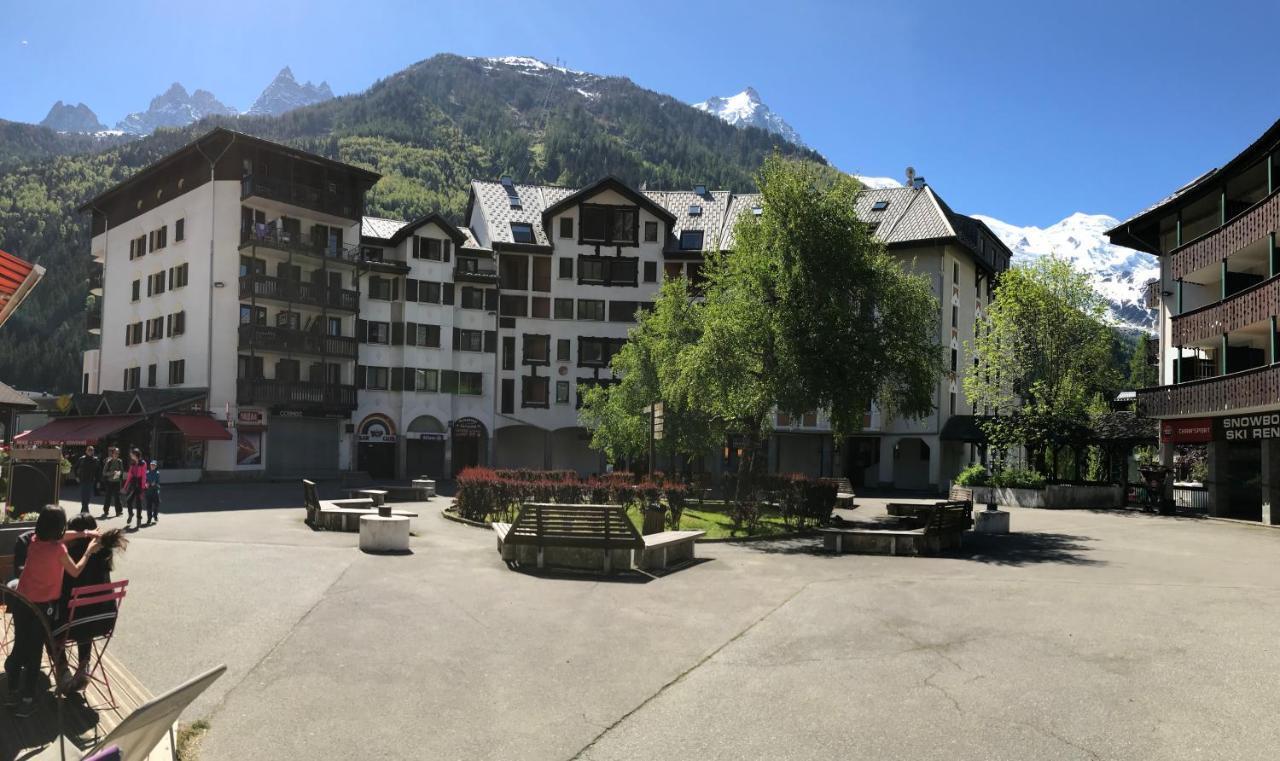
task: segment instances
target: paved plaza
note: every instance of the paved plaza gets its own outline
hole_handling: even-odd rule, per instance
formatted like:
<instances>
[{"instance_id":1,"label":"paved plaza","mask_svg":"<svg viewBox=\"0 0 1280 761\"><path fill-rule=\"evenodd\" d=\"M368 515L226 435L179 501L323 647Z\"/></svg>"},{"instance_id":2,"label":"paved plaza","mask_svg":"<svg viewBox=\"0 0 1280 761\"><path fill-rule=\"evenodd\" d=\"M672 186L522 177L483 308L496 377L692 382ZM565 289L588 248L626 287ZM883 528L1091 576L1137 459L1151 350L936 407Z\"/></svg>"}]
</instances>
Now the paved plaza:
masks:
<instances>
[{"instance_id":1,"label":"paved plaza","mask_svg":"<svg viewBox=\"0 0 1280 761\"><path fill-rule=\"evenodd\" d=\"M166 487L167 511L159 525L140 531L116 568L132 581L113 651L147 686L157 693L218 662L230 669L184 716L211 723L200 758L643 759L1244 759L1269 757L1280 742L1275 706L1280 699L1280 575L1275 573L1280 531L1226 523L1125 513L1014 510L1011 537L973 537L959 558L824 556L815 540L699 545L700 563L661 578L537 577L509 571L499 560L491 532L446 521L437 514L447 499L421 506L410 556L361 555L354 534L314 533L303 525L300 487L280 485ZM875 512L875 500L865 500L858 513Z\"/></svg>"}]
</instances>

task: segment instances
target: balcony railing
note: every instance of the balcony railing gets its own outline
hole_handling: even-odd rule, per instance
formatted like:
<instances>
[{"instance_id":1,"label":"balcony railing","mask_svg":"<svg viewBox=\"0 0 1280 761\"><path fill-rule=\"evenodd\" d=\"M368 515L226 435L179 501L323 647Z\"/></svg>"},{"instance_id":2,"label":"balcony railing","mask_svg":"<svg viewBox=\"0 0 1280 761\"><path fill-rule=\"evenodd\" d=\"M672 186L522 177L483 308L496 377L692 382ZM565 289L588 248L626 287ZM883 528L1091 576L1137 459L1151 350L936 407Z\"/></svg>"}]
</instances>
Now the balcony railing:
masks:
<instances>
[{"instance_id":1,"label":"balcony railing","mask_svg":"<svg viewBox=\"0 0 1280 761\"><path fill-rule=\"evenodd\" d=\"M100 334L102 325L102 316L100 311L94 309L86 313L86 330L92 334Z\"/></svg>"},{"instance_id":2,"label":"balcony railing","mask_svg":"<svg viewBox=\"0 0 1280 761\"><path fill-rule=\"evenodd\" d=\"M1268 319L1277 313L1277 307L1280 303L1280 277L1274 277L1230 296L1226 300L1201 307L1176 316L1172 320L1171 336L1170 341L1173 346L1186 346L1194 342L1215 338Z\"/></svg>"},{"instance_id":3,"label":"balcony railing","mask_svg":"<svg viewBox=\"0 0 1280 761\"><path fill-rule=\"evenodd\" d=\"M301 281L275 277L263 274L253 274L240 277L240 300L264 299L352 312L357 312L359 308L359 293L353 290L337 288L308 281Z\"/></svg>"},{"instance_id":4,"label":"balcony railing","mask_svg":"<svg viewBox=\"0 0 1280 761\"><path fill-rule=\"evenodd\" d=\"M359 246L353 245L338 245L327 238L319 238L303 233L290 233L271 226L258 226L253 228L241 230L240 249L252 246L259 246L287 253L295 253L341 263L354 264L360 260Z\"/></svg>"},{"instance_id":5,"label":"balcony railing","mask_svg":"<svg viewBox=\"0 0 1280 761\"><path fill-rule=\"evenodd\" d=\"M484 284L496 284L498 281L498 274L496 270L488 270L484 269L476 270L465 270L456 266L453 271L453 277L455 282L470 282Z\"/></svg>"},{"instance_id":6,"label":"balcony railing","mask_svg":"<svg viewBox=\"0 0 1280 761\"><path fill-rule=\"evenodd\" d=\"M1137 390L1139 409L1146 415L1152 417L1223 414L1238 410L1280 404L1280 364L1179 384Z\"/></svg>"},{"instance_id":7,"label":"balcony railing","mask_svg":"<svg viewBox=\"0 0 1280 761\"><path fill-rule=\"evenodd\" d=\"M1155 309L1159 307L1161 302L1161 281L1157 278L1153 278L1145 283L1143 287L1144 300L1144 304L1147 309Z\"/></svg>"},{"instance_id":8,"label":"balcony railing","mask_svg":"<svg viewBox=\"0 0 1280 761\"><path fill-rule=\"evenodd\" d=\"M356 359L359 346L353 337L334 336L279 327L246 325L240 325L239 330L239 348L247 350L262 350L293 354L297 353L344 359Z\"/></svg>"},{"instance_id":9,"label":"balcony railing","mask_svg":"<svg viewBox=\"0 0 1280 761\"><path fill-rule=\"evenodd\" d=\"M1171 276L1178 279L1207 267L1217 265L1246 246L1265 237L1280 226L1280 191L1277 191L1225 224L1171 251L1169 256Z\"/></svg>"},{"instance_id":10,"label":"balcony railing","mask_svg":"<svg viewBox=\"0 0 1280 761\"><path fill-rule=\"evenodd\" d=\"M256 196L352 220L360 220L359 198L354 198L341 184L334 190L307 185L282 178L249 176L242 179L242 200Z\"/></svg>"},{"instance_id":11,"label":"balcony railing","mask_svg":"<svg viewBox=\"0 0 1280 761\"><path fill-rule=\"evenodd\" d=\"M238 379L237 384L237 404L270 405L293 409L329 412L348 412L357 408L355 386L287 381Z\"/></svg>"},{"instance_id":12,"label":"balcony railing","mask_svg":"<svg viewBox=\"0 0 1280 761\"><path fill-rule=\"evenodd\" d=\"M88 289L90 293L97 296L101 296L103 292L103 269L99 266L94 266L91 270L87 279Z\"/></svg>"}]
</instances>

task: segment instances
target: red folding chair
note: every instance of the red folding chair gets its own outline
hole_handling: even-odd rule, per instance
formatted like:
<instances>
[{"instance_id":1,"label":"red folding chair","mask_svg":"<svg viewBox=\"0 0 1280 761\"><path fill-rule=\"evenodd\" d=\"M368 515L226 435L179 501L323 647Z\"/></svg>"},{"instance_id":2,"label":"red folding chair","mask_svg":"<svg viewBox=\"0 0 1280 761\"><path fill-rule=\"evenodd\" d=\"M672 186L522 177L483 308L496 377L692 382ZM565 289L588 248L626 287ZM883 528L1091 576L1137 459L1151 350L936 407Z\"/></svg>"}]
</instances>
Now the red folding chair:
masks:
<instances>
[{"instance_id":1,"label":"red folding chair","mask_svg":"<svg viewBox=\"0 0 1280 761\"><path fill-rule=\"evenodd\" d=\"M114 634L114 629L129 580L122 580L98 585L91 585L73 588L67 607L67 620L55 633L62 645L62 661L69 664L71 651L78 648L80 634L88 630L93 631L90 641L91 646L90 665L86 672L90 683L97 684L108 702L100 706L90 706L96 710L117 709L108 674L102 663L102 658ZM114 602L114 609L93 608Z\"/></svg>"}]
</instances>

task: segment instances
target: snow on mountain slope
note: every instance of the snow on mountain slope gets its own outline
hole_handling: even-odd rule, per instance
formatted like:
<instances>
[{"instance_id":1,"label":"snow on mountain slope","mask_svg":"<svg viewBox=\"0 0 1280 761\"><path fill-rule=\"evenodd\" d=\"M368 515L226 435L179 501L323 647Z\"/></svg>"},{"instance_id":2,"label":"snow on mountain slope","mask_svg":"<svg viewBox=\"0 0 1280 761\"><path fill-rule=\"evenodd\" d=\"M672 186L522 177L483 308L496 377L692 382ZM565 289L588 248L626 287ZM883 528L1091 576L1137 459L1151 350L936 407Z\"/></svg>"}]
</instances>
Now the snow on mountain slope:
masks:
<instances>
[{"instance_id":1,"label":"snow on mountain slope","mask_svg":"<svg viewBox=\"0 0 1280 761\"><path fill-rule=\"evenodd\" d=\"M692 104L693 107L716 116L728 123L740 127L753 126L769 131L798 146L807 147L796 130L789 125L782 117L772 111L761 99L758 92L751 86L731 97L712 97L704 101Z\"/></svg>"},{"instance_id":2,"label":"snow on mountain slope","mask_svg":"<svg viewBox=\"0 0 1280 761\"><path fill-rule=\"evenodd\" d=\"M181 84L175 82L166 92L152 99L146 112L131 113L118 123L116 129L130 134L145 135L152 133L157 127L183 127L209 115L235 116L238 112L217 100L209 91L198 89L189 94Z\"/></svg>"},{"instance_id":3,"label":"snow on mountain slope","mask_svg":"<svg viewBox=\"0 0 1280 761\"><path fill-rule=\"evenodd\" d=\"M1025 262L1049 255L1056 255L1073 263L1076 268L1093 274L1095 288L1111 304L1111 316L1117 324L1150 330L1154 323L1153 314L1142 305L1142 288L1146 281L1159 276L1159 265L1155 256L1109 244L1104 232L1119 223L1117 219L1106 215L1077 212L1046 228L1016 226L985 215L972 215L988 225L1014 253L1014 263Z\"/></svg>"}]
</instances>

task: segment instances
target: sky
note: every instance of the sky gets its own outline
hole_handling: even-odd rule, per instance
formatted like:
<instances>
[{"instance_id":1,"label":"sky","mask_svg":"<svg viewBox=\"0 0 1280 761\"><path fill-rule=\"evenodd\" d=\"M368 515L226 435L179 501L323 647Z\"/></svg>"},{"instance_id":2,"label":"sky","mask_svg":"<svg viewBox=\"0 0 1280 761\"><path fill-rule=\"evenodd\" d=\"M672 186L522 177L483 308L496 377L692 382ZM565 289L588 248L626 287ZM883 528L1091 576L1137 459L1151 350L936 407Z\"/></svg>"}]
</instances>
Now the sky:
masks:
<instances>
[{"instance_id":1,"label":"sky","mask_svg":"<svg viewBox=\"0 0 1280 761\"><path fill-rule=\"evenodd\" d=\"M1228 160L1280 117L1280 103L1265 96L1275 83L1274 30L1280 27L1280 4L1272 0L1056 2L914 1L785 2L781 1L600 3L481 0L450 2L171 0L164 2L83 2L0 0L0 119L38 123L55 100L86 103L110 126L173 83L209 90L227 104L244 111L281 68L288 64L300 81L328 81L337 94L354 93L409 65L443 51L472 56L526 55L601 74L627 76L642 86L691 102L752 87L837 168L862 174L900 178L911 165L959 212L987 214L1017 225L1047 226L1077 211L1127 217L1204 171Z\"/></svg>"}]
</instances>

